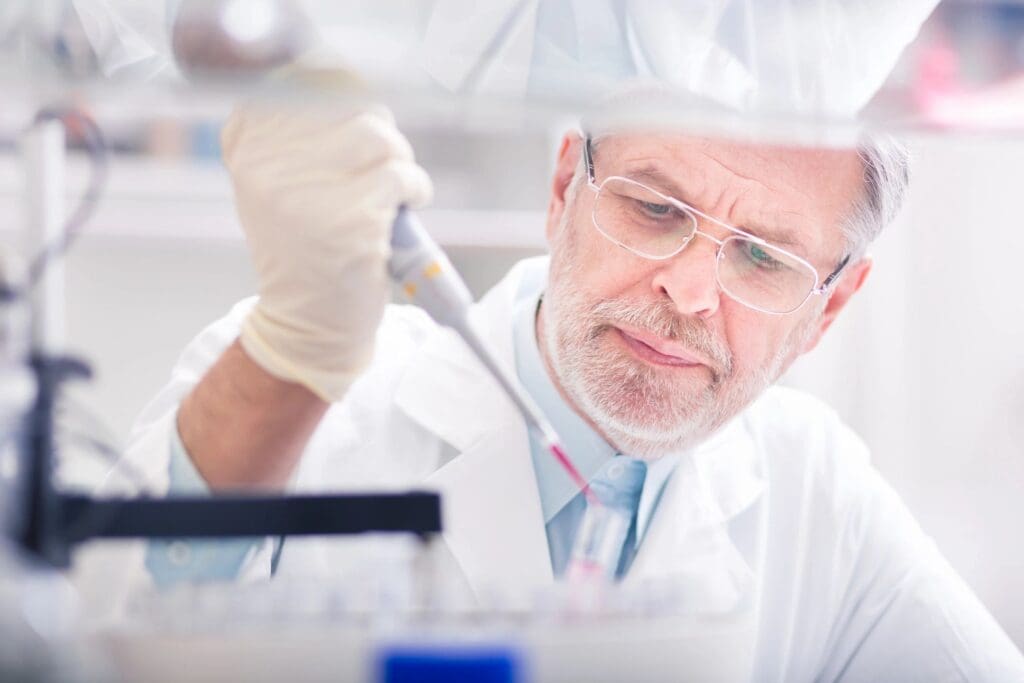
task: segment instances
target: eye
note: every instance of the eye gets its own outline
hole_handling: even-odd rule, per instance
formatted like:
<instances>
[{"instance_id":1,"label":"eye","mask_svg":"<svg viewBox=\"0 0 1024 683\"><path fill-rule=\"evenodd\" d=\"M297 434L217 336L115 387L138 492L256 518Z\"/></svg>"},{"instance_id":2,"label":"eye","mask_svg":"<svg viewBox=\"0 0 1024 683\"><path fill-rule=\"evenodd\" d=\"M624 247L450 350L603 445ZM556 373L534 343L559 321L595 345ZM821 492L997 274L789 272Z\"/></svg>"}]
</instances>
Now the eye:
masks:
<instances>
[{"instance_id":1,"label":"eye","mask_svg":"<svg viewBox=\"0 0 1024 683\"><path fill-rule=\"evenodd\" d=\"M653 217L663 217L672 213L674 207L668 204L640 201L640 207L649 215Z\"/></svg>"},{"instance_id":2,"label":"eye","mask_svg":"<svg viewBox=\"0 0 1024 683\"><path fill-rule=\"evenodd\" d=\"M783 263L772 256L767 249L753 242L748 242L747 247L745 251L749 260L755 265L760 268L771 269L778 269L784 267Z\"/></svg>"}]
</instances>

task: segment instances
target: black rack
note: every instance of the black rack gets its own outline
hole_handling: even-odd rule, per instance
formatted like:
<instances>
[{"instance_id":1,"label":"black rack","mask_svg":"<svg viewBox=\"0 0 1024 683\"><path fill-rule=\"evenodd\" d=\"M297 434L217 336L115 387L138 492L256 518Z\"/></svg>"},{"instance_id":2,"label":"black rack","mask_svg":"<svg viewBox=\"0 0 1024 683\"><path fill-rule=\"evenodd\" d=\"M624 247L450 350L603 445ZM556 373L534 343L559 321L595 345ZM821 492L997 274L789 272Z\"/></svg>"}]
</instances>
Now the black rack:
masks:
<instances>
[{"instance_id":1,"label":"black rack","mask_svg":"<svg viewBox=\"0 0 1024 683\"><path fill-rule=\"evenodd\" d=\"M90 539L117 538L199 538L307 535L343 535L373 532L408 533L427 539L442 531L439 494L427 492L301 496L231 496L110 499L58 492L52 482L54 451L54 410L58 392L67 380L90 377L89 367L76 359L36 356L31 363L38 381L37 398L29 420L23 460L26 466L20 493L23 503L16 537L28 552L57 567L68 566L73 547Z\"/></svg>"}]
</instances>

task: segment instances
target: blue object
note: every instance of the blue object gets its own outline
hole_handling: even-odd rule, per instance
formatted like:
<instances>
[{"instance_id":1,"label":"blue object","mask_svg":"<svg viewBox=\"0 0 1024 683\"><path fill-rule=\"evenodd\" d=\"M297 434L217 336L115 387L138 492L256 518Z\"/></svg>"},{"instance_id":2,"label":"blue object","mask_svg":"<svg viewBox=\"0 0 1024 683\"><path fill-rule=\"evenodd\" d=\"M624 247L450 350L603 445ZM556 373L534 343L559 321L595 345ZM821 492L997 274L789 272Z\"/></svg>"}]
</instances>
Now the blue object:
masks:
<instances>
[{"instance_id":1,"label":"blue object","mask_svg":"<svg viewBox=\"0 0 1024 683\"><path fill-rule=\"evenodd\" d=\"M518 654L510 648L498 647L440 646L401 646L385 649L379 654L378 683L521 683L523 679Z\"/></svg>"},{"instance_id":2,"label":"blue object","mask_svg":"<svg viewBox=\"0 0 1024 683\"><path fill-rule=\"evenodd\" d=\"M258 538L234 538L218 540L202 540L184 539L174 540L152 539L146 543L145 565L157 587L163 589L181 582L227 581L236 578L247 557L263 540ZM172 428L169 468L169 493L175 495L210 495L210 489L190 460L176 428Z\"/></svg>"},{"instance_id":3,"label":"blue object","mask_svg":"<svg viewBox=\"0 0 1024 683\"><path fill-rule=\"evenodd\" d=\"M630 521L629 527L619 552L615 575L622 577L631 564L636 551L637 523L637 515L641 496L648 470L646 462L624 455L618 455L602 467L595 478L590 482L592 490L604 505L624 511Z\"/></svg>"}]
</instances>

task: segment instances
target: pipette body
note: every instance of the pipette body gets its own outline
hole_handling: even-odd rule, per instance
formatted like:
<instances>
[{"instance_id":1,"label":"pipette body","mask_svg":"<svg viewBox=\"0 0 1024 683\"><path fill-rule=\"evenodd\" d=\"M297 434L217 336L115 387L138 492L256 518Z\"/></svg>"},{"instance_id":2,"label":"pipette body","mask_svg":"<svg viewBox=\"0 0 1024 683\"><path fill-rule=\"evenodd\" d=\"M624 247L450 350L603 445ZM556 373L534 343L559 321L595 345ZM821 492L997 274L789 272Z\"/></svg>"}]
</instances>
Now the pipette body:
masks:
<instances>
[{"instance_id":1,"label":"pipette body","mask_svg":"<svg viewBox=\"0 0 1024 683\"><path fill-rule=\"evenodd\" d=\"M402 206L393 223L389 272L408 298L427 312L437 322L454 330L465 342L498 383L522 415L531 433L558 462L575 484L592 504L595 500L585 480L566 453L556 433L533 400L512 376L495 358L469 323L468 312L472 302L472 297L467 287L444 253L424 229L414 214Z\"/></svg>"}]
</instances>

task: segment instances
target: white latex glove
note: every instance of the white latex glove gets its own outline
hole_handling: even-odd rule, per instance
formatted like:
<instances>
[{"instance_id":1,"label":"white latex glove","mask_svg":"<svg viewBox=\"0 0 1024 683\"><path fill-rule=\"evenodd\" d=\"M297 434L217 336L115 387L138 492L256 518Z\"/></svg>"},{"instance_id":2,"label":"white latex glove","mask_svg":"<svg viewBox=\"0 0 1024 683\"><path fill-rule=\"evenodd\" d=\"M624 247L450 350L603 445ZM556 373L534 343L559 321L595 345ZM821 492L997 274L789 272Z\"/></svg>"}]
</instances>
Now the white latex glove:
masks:
<instances>
[{"instance_id":1,"label":"white latex glove","mask_svg":"<svg viewBox=\"0 0 1024 683\"><path fill-rule=\"evenodd\" d=\"M428 175L414 162L411 147L395 126L390 113L380 107L342 114L283 107L276 109L243 108L234 112L222 131L222 152L233 183L237 210L248 241L259 283L259 300L241 328L241 346L255 362L277 377L303 384L326 401L338 401L371 358L375 333L390 293L387 265L391 226L399 205L417 206L429 200L432 191Z\"/></svg>"}]
</instances>

